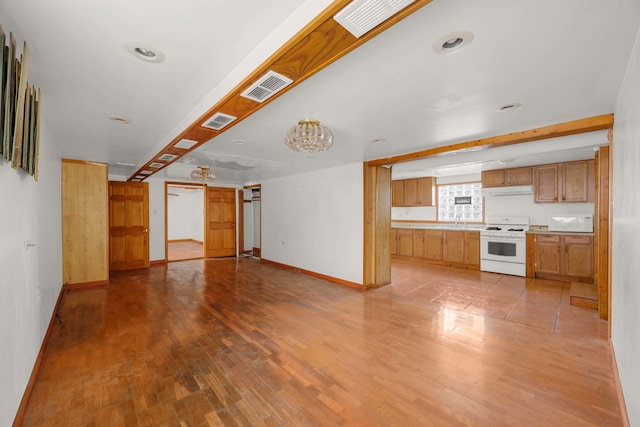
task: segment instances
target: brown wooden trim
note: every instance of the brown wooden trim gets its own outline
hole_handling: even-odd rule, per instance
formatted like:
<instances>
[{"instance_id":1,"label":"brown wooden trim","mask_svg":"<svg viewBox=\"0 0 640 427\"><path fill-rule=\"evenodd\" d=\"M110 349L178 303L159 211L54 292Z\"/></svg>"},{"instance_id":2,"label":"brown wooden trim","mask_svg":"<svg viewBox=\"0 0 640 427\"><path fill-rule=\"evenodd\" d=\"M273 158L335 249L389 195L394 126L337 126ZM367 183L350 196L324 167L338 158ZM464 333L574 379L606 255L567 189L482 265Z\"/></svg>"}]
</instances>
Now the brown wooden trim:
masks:
<instances>
[{"instance_id":1,"label":"brown wooden trim","mask_svg":"<svg viewBox=\"0 0 640 427\"><path fill-rule=\"evenodd\" d=\"M609 301L610 297L609 288L609 270L610 266L609 255L610 236L609 219L609 206L610 196L609 187L610 181L609 158L609 146L602 146L596 154L596 165L595 169L597 173L595 179L597 191L596 195L595 206L596 210L595 215L595 242L594 247L595 263L594 263L596 283L598 286L598 307L600 318L607 320L609 319Z\"/></svg>"},{"instance_id":2,"label":"brown wooden trim","mask_svg":"<svg viewBox=\"0 0 640 427\"><path fill-rule=\"evenodd\" d=\"M274 261L268 260L262 257L260 261L272 265L285 269L298 272L312 276L318 278L323 279L336 284L359 290L364 290L364 286L359 284L330 276L315 272L284 264Z\"/></svg>"},{"instance_id":3,"label":"brown wooden trim","mask_svg":"<svg viewBox=\"0 0 640 427\"><path fill-rule=\"evenodd\" d=\"M620 408L621 419L622 421L623 427L630 427L630 423L626 406L622 385L620 380L620 376L614 349L613 342L609 338L609 347L611 351L611 357L612 369L614 380L616 387L616 391Z\"/></svg>"},{"instance_id":4,"label":"brown wooden trim","mask_svg":"<svg viewBox=\"0 0 640 427\"><path fill-rule=\"evenodd\" d=\"M522 143L557 137L609 129L613 124L613 113L588 118L520 131L481 139L428 149L416 152L368 161L364 163L371 166L392 164L457 152L464 152Z\"/></svg>"},{"instance_id":5,"label":"brown wooden trim","mask_svg":"<svg viewBox=\"0 0 640 427\"><path fill-rule=\"evenodd\" d=\"M41 365L45 350L50 338L54 323L57 317L59 307L62 300L63 296L69 288L67 287L62 287L60 291L50 319L50 321L42 342L40 349L34 364L31 375L24 392L13 423L13 427L22 426L31 394Z\"/></svg>"},{"instance_id":6,"label":"brown wooden trim","mask_svg":"<svg viewBox=\"0 0 640 427\"><path fill-rule=\"evenodd\" d=\"M108 167L108 163L91 161L86 160L70 159L65 158L61 159L61 162L66 163L73 163L90 165L103 166Z\"/></svg>"},{"instance_id":7,"label":"brown wooden trim","mask_svg":"<svg viewBox=\"0 0 640 427\"><path fill-rule=\"evenodd\" d=\"M128 180L132 180L144 170L153 172L140 179L145 179L224 132L230 129L252 114L264 107L316 73L431 2L431 0L418 0L408 6L359 38L355 37L333 19L334 15L349 4L352 0L335 0L317 16L252 72L218 102L199 117L158 153L132 174ZM241 93L269 70L278 72L292 79L293 83L261 103L241 97ZM238 118L219 132L200 126L217 111L237 117ZM187 150L174 147L183 138L198 141L193 147ZM179 156L169 162L158 161L158 157L163 154L171 154ZM149 163L158 162L166 166L157 169L149 167Z\"/></svg>"},{"instance_id":8,"label":"brown wooden trim","mask_svg":"<svg viewBox=\"0 0 640 427\"><path fill-rule=\"evenodd\" d=\"M535 234L527 233L526 236L526 277L535 277Z\"/></svg>"},{"instance_id":9,"label":"brown wooden trim","mask_svg":"<svg viewBox=\"0 0 640 427\"><path fill-rule=\"evenodd\" d=\"M106 286L110 284L110 280L102 280L100 281L82 282L69 284L65 284L63 287L67 290L82 289L96 287Z\"/></svg>"},{"instance_id":10,"label":"brown wooden trim","mask_svg":"<svg viewBox=\"0 0 640 427\"><path fill-rule=\"evenodd\" d=\"M577 282L589 284L594 284L594 278L576 277L568 276L548 273L544 273L536 272L534 277L544 279L557 281L572 282Z\"/></svg>"},{"instance_id":11,"label":"brown wooden trim","mask_svg":"<svg viewBox=\"0 0 640 427\"><path fill-rule=\"evenodd\" d=\"M167 261L165 260L154 260L150 261L150 266L154 266L165 265L167 264Z\"/></svg>"}]
</instances>

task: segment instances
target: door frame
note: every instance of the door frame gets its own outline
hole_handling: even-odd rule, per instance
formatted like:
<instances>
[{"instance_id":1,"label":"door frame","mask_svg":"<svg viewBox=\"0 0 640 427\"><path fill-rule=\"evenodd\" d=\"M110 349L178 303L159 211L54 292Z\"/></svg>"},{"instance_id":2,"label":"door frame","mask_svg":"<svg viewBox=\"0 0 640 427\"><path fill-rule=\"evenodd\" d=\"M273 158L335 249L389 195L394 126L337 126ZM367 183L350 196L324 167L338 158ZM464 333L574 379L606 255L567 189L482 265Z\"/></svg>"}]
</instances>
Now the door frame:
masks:
<instances>
[{"instance_id":1,"label":"door frame","mask_svg":"<svg viewBox=\"0 0 640 427\"><path fill-rule=\"evenodd\" d=\"M259 222L260 230L259 235L257 239L259 242L260 256L256 257L262 259L262 191L261 184L254 184L250 185L245 185L242 190L243 194L242 204L244 204L244 190L251 190L256 189L260 190L260 201L259 218ZM251 256L256 256L253 252L253 248L254 247L250 248L251 252ZM253 236L253 242L256 242L256 236ZM244 226L244 216L242 219L243 223L242 225ZM244 241L242 244L244 250Z\"/></svg>"}]
</instances>

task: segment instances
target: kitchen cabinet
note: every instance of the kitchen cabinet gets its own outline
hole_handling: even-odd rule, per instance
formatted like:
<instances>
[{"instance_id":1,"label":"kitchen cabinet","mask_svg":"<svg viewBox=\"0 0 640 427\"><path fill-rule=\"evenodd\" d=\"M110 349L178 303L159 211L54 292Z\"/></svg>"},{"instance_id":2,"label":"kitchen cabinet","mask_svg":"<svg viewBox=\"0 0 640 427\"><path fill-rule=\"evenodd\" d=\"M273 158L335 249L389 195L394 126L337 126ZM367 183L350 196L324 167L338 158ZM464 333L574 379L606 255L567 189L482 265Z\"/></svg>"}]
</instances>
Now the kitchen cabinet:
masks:
<instances>
[{"instance_id":1,"label":"kitchen cabinet","mask_svg":"<svg viewBox=\"0 0 640 427\"><path fill-rule=\"evenodd\" d=\"M594 188L594 160L581 161L546 165L538 166L534 168L535 189L535 203L578 202L593 202Z\"/></svg>"},{"instance_id":2,"label":"kitchen cabinet","mask_svg":"<svg viewBox=\"0 0 640 427\"><path fill-rule=\"evenodd\" d=\"M536 277L550 276L548 278L571 280L578 280L582 279L593 280L594 271L593 250L593 237L588 235L537 234L535 240L535 273Z\"/></svg>"},{"instance_id":3,"label":"kitchen cabinet","mask_svg":"<svg viewBox=\"0 0 640 427\"><path fill-rule=\"evenodd\" d=\"M464 262L466 265L479 267L480 263L480 236L479 232L465 232L465 249Z\"/></svg>"},{"instance_id":4,"label":"kitchen cabinet","mask_svg":"<svg viewBox=\"0 0 640 427\"><path fill-rule=\"evenodd\" d=\"M425 247L424 258L428 260L435 261L441 261L443 257L443 230L425 230Z\"/></svg>"},{"instance_id":5,"label":"kitchen cabinet","mask_svg":"<svg viewBox=\"0 0 640 427\"><path fill-rule=\"evenodd\" d=\"M444 234L443 256L443 260L452 263L464 263L464 258L465 254L464 252L465 246L464 231L454 231L446 230Z\"/></svg>"},{"instance_id":6,"label":"kitchen cabinet","mask_svg":"<svg viewBox=\"0 0 640 427\"><path fill-rule=\"evenodd\" d=\"M413 256L413 230L409 228L393 228L391 234L390 251L392 255Z\"/></svg>"},{"instance_id":7,"label":"kitchen cabinet","mask_svg":"<svg viewBox=\"0 0 640 427\"><path fill-rule=\"evenodd\" d=\"M443 265L450 265L478 269L480 262L480 247L479 232L475 231L431 229L392 228L390 247L392 255L403 256Z\"/></svg>"},{"instance_id":8,"label":"kitchen cabinet","mask_svg":"<svg viewBox=\"0 0 640 427\"><path fill-rule=\"evenodd\" d=\"M533 167L523 167L521 168L517 168L483 171L481 179L483 188L520 185L531 185L533 182Z\"/></svg>"},{"instance_id":9,"label":"kitchen cabinet","mask_svg":"<svg viewBox=\"0 0 640 427\"><path fill-rule=\"evenodd\" d=\"M392 181L392 207L399 207L434 206L435 202L434 192L435 186L435 177L418 178Z\"/></svg>"}]
</instances>

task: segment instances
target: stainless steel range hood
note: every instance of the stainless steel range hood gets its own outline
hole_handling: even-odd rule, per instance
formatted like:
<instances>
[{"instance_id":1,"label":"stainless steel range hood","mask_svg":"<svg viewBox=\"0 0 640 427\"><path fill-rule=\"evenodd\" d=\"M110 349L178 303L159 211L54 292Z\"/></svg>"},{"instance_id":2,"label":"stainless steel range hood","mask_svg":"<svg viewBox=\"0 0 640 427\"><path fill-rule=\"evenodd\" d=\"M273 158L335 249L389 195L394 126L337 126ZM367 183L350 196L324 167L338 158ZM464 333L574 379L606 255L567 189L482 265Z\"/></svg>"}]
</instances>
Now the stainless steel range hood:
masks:
<instances>
[{"instance_id":1,"label":"stainless steel range hood","mask_svg":"<svg viewBox=\"0 0 640 427\"><path fill-rule=\"evenodd\" d=\"M497 196L522 195L533 194L533 185L520 185L518 186L492 187L482 189L482 194L484 197Z\"/></svg>"}]
</instances>

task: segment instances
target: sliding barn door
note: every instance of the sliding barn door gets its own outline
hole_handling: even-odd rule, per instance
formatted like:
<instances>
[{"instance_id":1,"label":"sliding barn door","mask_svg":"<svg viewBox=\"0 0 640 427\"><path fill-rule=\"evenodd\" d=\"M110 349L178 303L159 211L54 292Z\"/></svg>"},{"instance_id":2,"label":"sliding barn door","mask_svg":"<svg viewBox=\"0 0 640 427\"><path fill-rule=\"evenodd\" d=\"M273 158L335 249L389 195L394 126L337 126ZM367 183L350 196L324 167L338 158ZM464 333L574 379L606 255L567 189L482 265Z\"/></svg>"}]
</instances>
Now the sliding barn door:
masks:
<instances>
[{"instance_id":1,"label":"sliding barn door","mask_svg":"<svg viewBox=\"0 0 640 427\"><path fill-rule=\"evenodd\" d=\"M236 256L236 190L232 188L207 187L207 199L205 229L205 257L215 257Z\"/></svg>"},{"instance_id":2,"label":"sliding barn door","mask_svg":"<svg viewBox=\"0 0 640 427\"><path fill-rule=\"evenodd\" d=\"M109 203L110 215L109 219L110 229L110 270L124 270L144 268L149 268L149 220L148 197L148 183L116 182L109 182Z\"/></svg>"}]
</instances>

